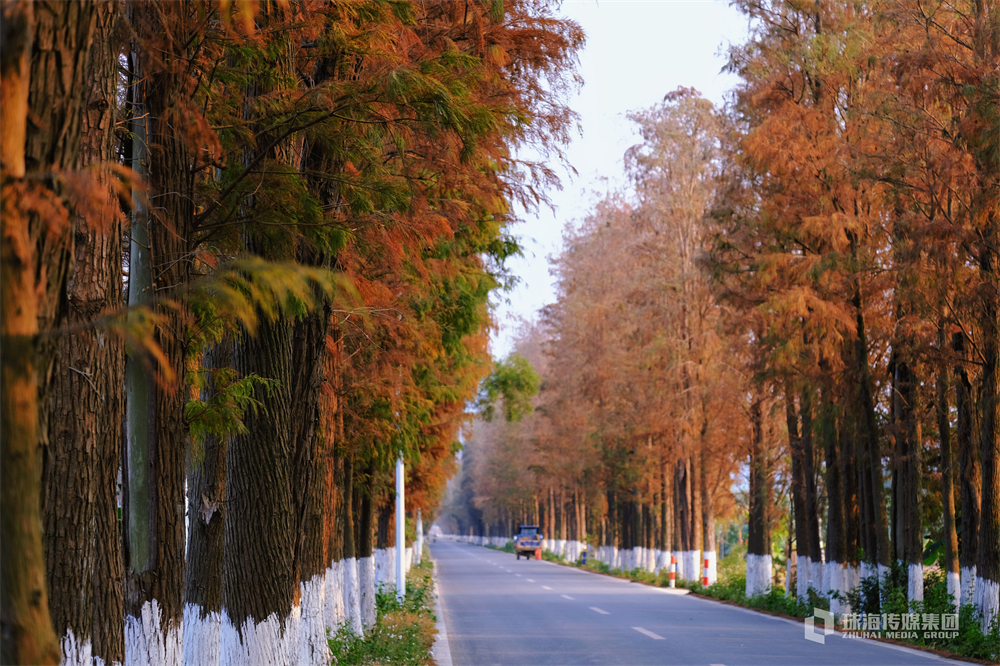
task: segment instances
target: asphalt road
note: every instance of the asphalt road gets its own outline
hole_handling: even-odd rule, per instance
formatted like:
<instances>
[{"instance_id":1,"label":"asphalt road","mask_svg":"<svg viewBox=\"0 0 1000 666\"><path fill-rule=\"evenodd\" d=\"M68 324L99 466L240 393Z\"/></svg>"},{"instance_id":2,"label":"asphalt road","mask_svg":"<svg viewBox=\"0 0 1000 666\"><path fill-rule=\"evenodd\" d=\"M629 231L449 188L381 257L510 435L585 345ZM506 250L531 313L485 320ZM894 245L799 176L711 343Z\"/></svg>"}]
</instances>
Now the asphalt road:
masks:
<instances>
[{"instance_id":1,"label":"asphalt road","mask_svg":"<svg viewBox=\"0 0 1000 666\"><path fill-rule=\"evenodd\" d=\"M846 639L837 633L826 637L823 645L805 640L804 624L683 594L535 560L516 560L513 554L442 540L430 546L436 565L441 604L453 666L579 666L589 664L604 666L676 665L681 666L930 666L966 663L943 659L933 654L872 641Z\"/></svg>"}]
</instances>

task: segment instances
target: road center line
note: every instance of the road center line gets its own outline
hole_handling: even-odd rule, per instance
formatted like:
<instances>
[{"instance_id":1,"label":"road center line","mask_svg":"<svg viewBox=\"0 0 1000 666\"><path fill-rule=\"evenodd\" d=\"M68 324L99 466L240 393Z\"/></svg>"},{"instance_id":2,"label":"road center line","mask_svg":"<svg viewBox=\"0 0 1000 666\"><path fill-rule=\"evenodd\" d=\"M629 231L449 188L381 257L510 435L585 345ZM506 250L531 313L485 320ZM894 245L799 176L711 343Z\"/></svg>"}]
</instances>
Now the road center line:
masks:
<instances>
[{"instance_id":1,"label":"road center line","mask_svg":"<svg viewBox=\"0 0 1000 666\"><path fill-rule=\"evenodd\" d=\"M631 627L638 632L648 636L655 640L666 640L662 636L647 630L641 627Z\"/></svg>"},{"instance_id":2,"label":"road center line","mask_svg":"<svg viewBox=\"0 0 1000 666\"><path fill-rule=\"evenodd\" d=\"M525 579L529 582L536 582L532 579L528 578L529 579Z\"/></svg>"},{"instance_id":3,"label":"road center line","mask_svg":"<svg viewBox=\"0 0 1000 666\"><path fill-rule=\"evenodd\" d=\"M547 586L543 585L542 588L546 590L551 590L553 589Z\"/></svg>"},{"instance_id":4,"label":"road center line","mask_svg":"<svg viewBox=\"0 0 1000 666\"><path fill-rule=\"evenodd\" d=\"M562 597L569 600L575 600L574 598L568 595L563 594Z\"/></svg>"},{"instance_id":5,"label":"road center line","mask_svg":"<svg viewBox=\"0 0 1000 666\"><path fill-rule=\"evenodd\" d=\"M516 577L522 577L521 574L515 574Z\"/></svg>"},{"instance_id":6,"label":"road center line","mask_svg":"<svg viewBox=\"0 0 1000 666\"><path fill-rule=\"evenodd\" d=\"M599 608L595 607L590 607L590 609L598 613L604 615L606 615L611 614L610 613Z\"/></svg>"}]
</instances>

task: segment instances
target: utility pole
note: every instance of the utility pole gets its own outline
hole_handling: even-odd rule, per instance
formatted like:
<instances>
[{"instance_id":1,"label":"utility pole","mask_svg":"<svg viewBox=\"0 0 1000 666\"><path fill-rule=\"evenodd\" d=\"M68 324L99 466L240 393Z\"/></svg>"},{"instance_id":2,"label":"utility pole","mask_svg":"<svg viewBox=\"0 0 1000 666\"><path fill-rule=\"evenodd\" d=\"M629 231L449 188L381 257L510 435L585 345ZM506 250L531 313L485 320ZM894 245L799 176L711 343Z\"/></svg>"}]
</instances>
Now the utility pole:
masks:
<instances>
[{"instance_id":1,"label":"utility pole","mask_svg":"<svg viewBox=\"0 0 1000 666\"><path fill-rule=\"evenodd\" d=\"M405 573L404 568L405 546L405 526L404 465L402 455L397 458L396 469L396 591L398 600L402 601L405 596Z\"/></svg>"}]
</instances>

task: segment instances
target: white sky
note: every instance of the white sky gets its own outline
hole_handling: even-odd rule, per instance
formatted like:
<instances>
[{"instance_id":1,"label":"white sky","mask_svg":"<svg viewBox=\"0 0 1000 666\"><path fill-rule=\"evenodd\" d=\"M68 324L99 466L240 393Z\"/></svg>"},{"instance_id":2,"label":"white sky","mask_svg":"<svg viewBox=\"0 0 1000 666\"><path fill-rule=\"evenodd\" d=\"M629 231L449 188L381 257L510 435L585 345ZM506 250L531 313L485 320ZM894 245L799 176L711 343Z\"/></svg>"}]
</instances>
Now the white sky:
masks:
<instances>
[{"instance_id":1,"label":"white sky","mask_svg":"<svg viewBox=\"0 0 1000 666\"><path fill-rule=\"evenodd\" d=\"M723 0L564 0L561 14L578 22L587 34L587 44L580 58L580 70L585 82L579 96L568 105L580 114L583 133L567 149L568 158L579 174L575 178L561 173L564 190L550 193L556 212L545 209L514 229L526 256L508 263L521 282L514 290L500 295L496 315L500 330L494 334L490 349L497 359L509 353L519 318L531 319L542 306L555 300L554 282L549 273L548 257L558 255L565 222L582 220L598 192L604 193L609 187L604 177L617 184L622 180L624 152L639 140L625 114L629 111L649 107L662 100L664 95L680 86L694 87L716 104L721 106L725 92L737 82L735 76L719 73L725 63L724 52L730 43L743 43L747 30L746 19Z\"/></svg>"}]
</instances>

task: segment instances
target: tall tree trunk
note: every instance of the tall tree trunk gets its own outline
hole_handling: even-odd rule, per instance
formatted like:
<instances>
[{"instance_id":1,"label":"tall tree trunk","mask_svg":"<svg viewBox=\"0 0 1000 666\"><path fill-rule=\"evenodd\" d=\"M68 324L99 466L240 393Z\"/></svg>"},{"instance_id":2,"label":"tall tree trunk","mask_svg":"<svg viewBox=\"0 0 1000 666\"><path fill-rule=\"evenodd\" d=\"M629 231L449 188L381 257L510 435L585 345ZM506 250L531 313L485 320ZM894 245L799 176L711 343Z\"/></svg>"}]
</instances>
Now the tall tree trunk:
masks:
<instances>
[{"instance_id":1,"label":"tall tree trunk","mask_svg":"<svg viewBox=\"0 0 1000 666\"><path fill-rule=\"evenodd\" d=\"M295 582L292 571L295 539L295 521L292 497L292 443L287 415L291 412L291 323L285 320L261 321L254 336L245 335L234 351L234 366L244 377L254 373L277 382L270 391L257 387L255 396L263 406L245 416L246 434L234 436L229 446L226 471L227 497L223 575L222 664L253 666L254 655L269 655L277 663L290 663L297 650L295 633L290 626Z\"/></svg>"},{"instance_id":2,"label":"tall tree trunk","mask_svg":"<svg viewBox=\"0 0 1000 666\"><path fill-rule=\"evenodd\" d=\"M961 549L959 556L961 585L960 604L972 604L979 550L979 534L982 484L979 447L973 438L974 402L971 395L971 382L963 365L956 365L955 370L955 382L957 419L955 436L959 455L960 499L961 515ZM953 348L959 358L964 358L965 333L954 333L952 340Z\"/></svg>"},{"instance_id":3,"label":"tall tree trunk","mask_svg":"<svg viewBox=\"0 0 1000 666\"><path fill-rule=\"evenodd\" d=\"M714 499L712 491L708 483L707 472L709 465L709 450L707 444L703 443L701 454L700 477L700 484L702 500L702 559L706 560L708 571L707 575L709 585L714 584L717 579L717 559L715 533ZM707 416L702 430L704 443L704 434L707 429Z\"/></svg>"},{"instance_id":4,"label":"tall tree trunk","mask_svg":"<svg viewBox=\"0 0 1000 666\"><path fill-rule=\"evenodd\" d=\"M187 490L188 498L188 540L184 603L183 660L185 666L218 665L221 659L221 646L223 582L223 562L225 541L226 483L226 470L229 438L207 437L200 449L194 448L189 455ZM208 372L232 367L232 342L224 340L204 354L203 367ZM205 392L214 392L214 387L211 381Z\"/></svg>"},{"instance_id":5,"label":"tall tree trunk","mask_svg":"<svg viewBox=\"0 0 1000 666\"><path fill-rule=\"evenodd\" d=\"M334 464L332 455L328 455L333 433L326 432L321 411L321 399L327 352L327 337L331 313L328 307L295 321L292 343L292 367L301 369L293 374L291 389L292 400L290 414L294 450L293 477L293 506L296 523L295 549L293 559L293 579L297 586L296 594L301 610L299 647L300 651L299 664L328 664L330 659L324 616L326 597L325 577L327 564L324 552L324 498L326 487L325 467ZM311 254L298 257L301 263L315 263Z\"/></svg>"},{"instance_id":6,"label":"tall tree trunk","mask_svg":"<svg viewBox=\"0 0 1000 666\"><path fill-rule=\"evenodd\" d=\"M982 411L981 422L980 459L982 470L982 488L978 555L974 603L980 611L984 632L1000 614L1000 293L1000 219L994 191L993 206L988 212L980 248L980 271L985 288L981 290L982 383L979 397ZM993 172L991 178L994 189L1000 189L999 176Z\"/></svg>"},{"instance_id":7,"label":"tall tree trunk","mask_svg":"<svg viewBox=\"0 0 1000 666\"><path fill-rule=\"evenodd\" d=\"M829 388L825 386L821 389L822 402L821 407L821 431L824 444L826 464L827 514L827 552L823 580L825 593L845 593L844 576L844 551L846 547L845 520L843 497L843 483L841 473L841 461L840 440L837 430L836 407L833 403ZM831 612L840 613L840 607L838 599L831 597Z\"/></svg>"},{"instance_id":8,"label":"tall tree trunk","mask_svg":"<svg viewBox=\"0 0 1000 666\"><path fill-rule=\"evenodd\" d=\"M0 164L2 168L2 211L0 225L0 381L4 387L0 404L0 454L3 462L0 475L0 543L3 547L0 570L0 661L5 664L29 663L54 664L59 661L59 641L53 630L47 592L41 516L42 468L38 396L40 372L44 372L44 359L36 357L31 343L40 331L35 279L36 251L26 194L25 144L29 106L32 43L35 30L34 3L26 0L3 3L0 48L0 101L5 112L0 136Z\"/></svg>"},{"instance_id":9,"label":"tall tree trunk","mask_svg":"<svg viewBox=\"0 0 1000 666\"><path fill-rule=\"evenodd\" d=\"M886 511L878 429L875 416L868 357L867 334L860 293L856 285L852 301L856 318L856 329L853 379L856 383L856 404L861 413L859 421L862 432L861 440L863 453L858 458L859 472L866 477L869 517L872 533L870 539L871 550L865 552L869 562L878 567L875 572L881 578L888 569L890 558L889 536L886 521ZM852 254L856 256L856 246L852 241Z\"/></svg>"},{"instance_id":10,"label":"tall tree trunk","mask_svg":"<svg viewBox=\"0 0 1000 666\"><path fill-rule=\"evenodd\" d=\"M134 5L132 21L146 42L132 64L137 83L133 99L137 102L135 146L148 145L148 152L136 154L136 169L146 168L150 201L156 201L155 213L137 208L130 259L130 305L157 297L152 306L161 320L152 339L162 352L161 369L152 373L149 359L130 358L127 369L127 449L124 468L127 525L125 607L126 663L181 663L185 541L184 500L186 425L184 379L187 338L183 300L176 289L190 282L190 231L193 219L193 176L190 158L172 116L177 97L184 93L185 79L176 69L160 67L147 69L154 58L183 59L185 45L174 39L168 40L169 54L149 48L151 36L177 25L163 26L161 19L180 24L187 6L179 2L157 7Z\"/></svg>"},{"instance_id":11,"label":"tall tree trunk","mask_svg":"<svg viewBox=\"0 0 1000 666\"><path fill-rule=\"evenodd\" d=\"M47 575L54 628L61 637L64 664L89 663L93 656L110 663L124 660L121 546L116 491L124 410L123 380L125 351L119 337L83 328L102 315L121 308L121 219L110 215L111 221L76 216L73 221L75 241L74 271L67 288L69 326L85 329L59 338L58 360L53 371L49 433L44 474ZM79 164L96 165L113 160L114 122L117 107L115 85L118 66L116 43L111 34L117 15L115 4L103 2L96 5L97 20L83 89L89 91L82 119ZM93 186L104 188L104 202L111 211L118 207L117 197L105 179ZM77 21L78 15L63 20Z\"/></svg>"},{"instance_id":12,"label":"tall tree trunk","mask_svg":"<svg viewBox=\"0 0 1000 666\"><path fill-rule=\"evenodd\" d=\"M771 535L767 513L771 500L771 482L769 465L764 442L761 397L754 398L750 408L750 414L752 431L749 461L749 529L746 565L746 595L750 597L766 593L770 590L771 572Z\"/></svg>"},{"instance_id":13,"label":"tall tree trunk","mask_svg":"<svg viewBox=\"0 0 1000 666\"><path fill-rule=\"evenodd\" d=\"M809 535L806 504L805 455L799 430L799 421L794 394L786 383L785 396L786 420L791 454L791 492L794 515L796 550L797 598L807 599L810 585L816 586L816 582L812 580L812 561L809 548Z\"/></svg>"},{"instance_id":14,"label":"tall tree trunk","mask_svg":"<svg viewBox=\"0 0 1000 666\"><path fill-rule=\"evenodd\" d=\"M944 555L947 590L954 606L958 608L960 593L960 579L958 555L958 542L955 522L954 455L952 451L948 400L947 396L949 379L946 362L941 362L938 367L936 379L936 414L941 446L942 502L944 527L943 536L945 551ZM943 357L947 341L945 335L945 323L943 319L939 324L938 333L938 348Z\"/></svg>"},{"instance_id":15,"label":"tall tree trunk","mask_svg":"<svg viewBox=\"0 0 1000 666\"><path fill-rule=\"evenodd\" d=\"M822 589L822 571L823 555L821 545L819 519L819 504L817 495L815 453L813 442L812 407L812 389L804 388L800 395L800 403L802 428L801 435L803 455L803 474L805 486L806 524L811 569L809 577L814 587L818 590Z\"/></svg>"},{"instance_id":16,"label":"tall tree trunk","mask_svg":"<svg viewBox=\"0 0 1000 666\"><path fill-rule=\"evenodd\" d=\"M919 419L916 414L917 382L908 360L897 356L894 377L894 410L897 420L895 431L897 442L897 472L899 481L894 512L899 522L897 548L897 557L907 562L909 583L908 598L911 602L923 600L922 535L919 507L920 437ZM904 344L900 353L905 353L910 345Z\"/></svg>"},{"instance_id":17,"label":"tall tree trunk","mask_svg":"<svg viewBox=\"0 0 1000 666\"><path fill-rule=\"evenodd\" d=\"M357 504L359 510L357 522L358 526L357 552L360 587L360 606L363 625L366 631L374 625L376 619L375 598L374 527L375 510L374 485L375 470L374 463L369 463L367 478L367 487L361 488L359 483L360 500Z\"/></svg>"}]
</instances>

